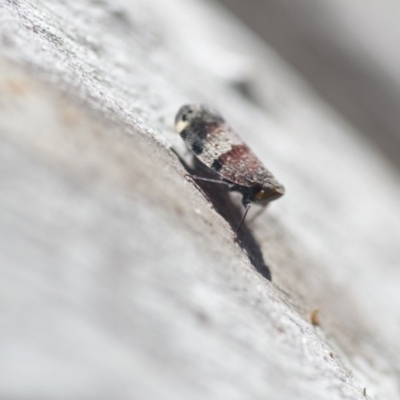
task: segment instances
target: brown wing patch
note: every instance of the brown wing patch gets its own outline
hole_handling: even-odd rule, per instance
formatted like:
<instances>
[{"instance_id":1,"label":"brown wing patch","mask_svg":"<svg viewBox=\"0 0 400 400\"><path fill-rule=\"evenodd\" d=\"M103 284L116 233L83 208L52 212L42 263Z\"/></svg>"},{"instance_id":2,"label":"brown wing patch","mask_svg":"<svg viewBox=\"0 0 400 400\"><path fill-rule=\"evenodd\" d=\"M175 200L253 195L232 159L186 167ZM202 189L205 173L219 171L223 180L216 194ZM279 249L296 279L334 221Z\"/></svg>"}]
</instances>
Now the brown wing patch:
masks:
<instances>
[{"instance_id":1,"label":"brown wing patch","mask_svg":"<svg viewBox=\"0 0 400 400\"><path fill-rule=\"evenodd\" d=\"M268 173L259 160L245 144L241 144L232 146L231 150L221 155L218 160L222 166L219 173L221 175L226 179L240 185L249 187L254 185L254 183L258 182L258 177L262 174Z\"/></svg>"},{"instance_id":2,"label":"brown wing patch","mask_svg":"<svg viewBox=\"0 0 400 400\"><path fill-rule=\"evenodd\" d=\"M230 126L224 123L206 124L200 127L200 123L193 124L180 134L198 159L225 179L233 183L243 186L250 187L259 182L261 176L270 175L269 171L264 168L262 164L249 148L233 130Z\"/></svg>"}]
</instances>

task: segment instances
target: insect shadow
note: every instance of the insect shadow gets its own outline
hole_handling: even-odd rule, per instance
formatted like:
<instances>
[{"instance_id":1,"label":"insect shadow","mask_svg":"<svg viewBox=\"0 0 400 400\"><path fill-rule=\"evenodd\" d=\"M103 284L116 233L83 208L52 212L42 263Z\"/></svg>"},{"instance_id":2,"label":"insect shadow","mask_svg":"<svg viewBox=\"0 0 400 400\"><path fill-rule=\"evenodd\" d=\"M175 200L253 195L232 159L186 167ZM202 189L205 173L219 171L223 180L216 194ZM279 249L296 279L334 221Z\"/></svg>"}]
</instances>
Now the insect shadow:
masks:
<instances>
[{"instance_id":1,"label":"insect shadow","mask_svg":"<svg viewBox=\"0 0 400 400\"><path fill-rule=\"evenodd\" d=\"M212 204L215 209L230 225L233 231L235 231L242 217L243 211L243 206L236 206L232 201L230 197L229 192L224 185L205 181L196 181L192 180L204 193ZM270 281L272 280L271 273L269 268L264 261L260 247L245 222L237 234L236 240L242 249L247 255L255 270L265 278ZM210 178L218 179L218 175L213 173L199 161L194 156L193 161L193 167L190 167L175 150L172 150L178 158L189 175L198 175Z\"/></svg>"}]
</instances>

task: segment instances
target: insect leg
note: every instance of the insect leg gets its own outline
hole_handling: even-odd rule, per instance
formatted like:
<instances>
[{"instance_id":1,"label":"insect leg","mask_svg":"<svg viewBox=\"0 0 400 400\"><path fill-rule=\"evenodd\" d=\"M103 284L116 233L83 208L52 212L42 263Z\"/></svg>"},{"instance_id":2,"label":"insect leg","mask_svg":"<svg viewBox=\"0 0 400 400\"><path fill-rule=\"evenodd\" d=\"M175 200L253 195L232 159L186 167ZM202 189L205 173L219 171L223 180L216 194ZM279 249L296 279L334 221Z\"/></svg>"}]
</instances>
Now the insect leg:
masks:
<instances>
[{"instance_id":1,"label":"insect leg","mask_svg":"<svg viewBox=\"0 0 400 400\"><path fill-rule=\"evenodd\" d=\"M230 182L229 184L228 182L216 179L208 178L200 176L187 174L186 177L189 178L194 179L192 180L198 181L196 180L210 182L222 184L229 186L230 186Z\"/></svg>"},{"instance_id":2,"label":"insect leg","mask_svg":"<svg viewBox=\"0 0 400 400\"><path fill-rule=\"evenodd\" d=\"M246 200L243 200L243 204L245 208L245 210L241 220L235 232L235 235L236 237L244 221L249 210L251 206L251 205L250 201Z\"/></svg>"}]
</instances>

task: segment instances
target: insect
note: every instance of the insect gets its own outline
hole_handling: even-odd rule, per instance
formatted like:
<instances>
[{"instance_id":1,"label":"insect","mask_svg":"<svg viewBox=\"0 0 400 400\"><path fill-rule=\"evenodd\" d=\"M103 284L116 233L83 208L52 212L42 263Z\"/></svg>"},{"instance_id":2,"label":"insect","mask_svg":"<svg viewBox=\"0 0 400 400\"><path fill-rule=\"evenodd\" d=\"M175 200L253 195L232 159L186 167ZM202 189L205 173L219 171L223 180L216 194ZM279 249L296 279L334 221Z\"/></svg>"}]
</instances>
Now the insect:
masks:
<instances>
[{"instance_id":1,"label":"insect","mask_svg":"<svg viewBox=\"0 0 400 400\"><path fill-rule=\"evenodd\" d=\"M242 194L242 203L244 207L244 214L234 234L237 235L253 202L265 206L270 202L282 196L285 192L284 188L264 166L250 149L225 121L219 113L206 105L185 105L180 108L175 118L175 128L189 148L200 161L220 177L220 179L215 179L193 175L191 177L195 180L213 182L226 185L230 191L236 191Z\"/></svg>"}]
</instances>

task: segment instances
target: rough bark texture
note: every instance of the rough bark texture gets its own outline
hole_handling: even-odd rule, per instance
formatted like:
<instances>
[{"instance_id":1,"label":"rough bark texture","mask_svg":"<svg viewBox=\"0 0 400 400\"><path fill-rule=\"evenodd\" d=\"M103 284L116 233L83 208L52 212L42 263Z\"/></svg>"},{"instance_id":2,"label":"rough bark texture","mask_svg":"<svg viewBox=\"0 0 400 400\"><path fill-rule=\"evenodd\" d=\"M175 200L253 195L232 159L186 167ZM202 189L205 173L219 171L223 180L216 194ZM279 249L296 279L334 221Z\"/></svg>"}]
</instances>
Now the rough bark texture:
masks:
<instances>
[{"instance_id":1,"label":"rough bark texture","mask_svg":"<svg viewBox=\"0 0 400 400\"><path fill-rule=\"evenodd\" d=\"M397 399L399 392L399 291L399 185L395 173L359 136L313 94L302 80L267 48L212 3L191 0L149 1L132 0L117 4L113 1L7 0L0 3L0 341L0 398L118 399L362 399L364 387L371 398ZM218 108L287 188L287 195L245 228L235 244L231 226L239 220L241 208L217 187L200 188L183 178L186 172L175 153L187 157L182 144L172 129L176 110L186 102L206 102ZM318 307L320 327L311 325L310 313Z\"/></svg>"}]
</instances>

